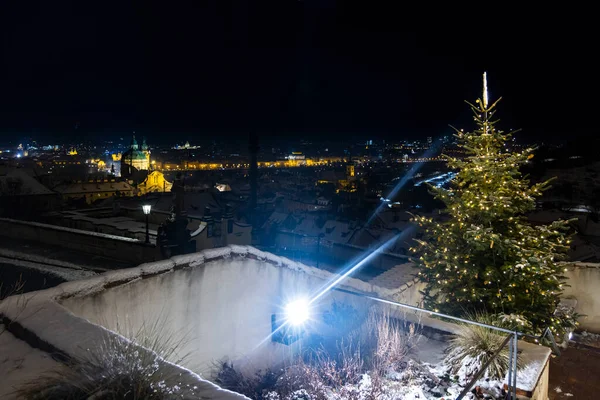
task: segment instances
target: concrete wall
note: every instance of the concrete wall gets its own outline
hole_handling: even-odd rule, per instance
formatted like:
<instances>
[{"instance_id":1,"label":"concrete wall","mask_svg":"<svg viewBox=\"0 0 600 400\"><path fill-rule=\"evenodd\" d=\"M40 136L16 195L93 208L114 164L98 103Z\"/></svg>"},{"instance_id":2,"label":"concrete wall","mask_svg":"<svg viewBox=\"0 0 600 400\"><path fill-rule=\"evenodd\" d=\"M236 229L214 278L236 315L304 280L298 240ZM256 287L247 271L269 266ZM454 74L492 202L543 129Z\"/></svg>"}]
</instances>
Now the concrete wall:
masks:
<instances>
[{"instance_id":1,"label":"concrete wall","mask_svg":"<svg viewBox=\"0 0 600 400\"><path fill-rule=\"evenodd\" d=\"M240 367L249 369L271 367L294 355L303 344L303 339L290 346L270 341L272 314L282 314L282 305L299 296L311 296L329 283L333 276L327 272L292 262L287 266L246 257L211 260L195 267L183 269L109 289L90 297L65 299L62 304L75 314L116 331L118 323L136 332L143 324L160 323L171 337L185 337L183 353L191 352L192 356L183 365L208 377L214 369L214 363L225 358L233 359ZM345 303L364 313L371 303L357 296L333 290L319 302L312 311L313 319L306 333L315 332L337 338L340 334L322 321L323 313L329 309L334 301ZM356 291L360 289L364 292L383 291L365 282L349 279L343 287ZM220 253L229 249L206 250L204 254ZM405 299L413 298L414 292Z\"/></svg>"},{"instance_id":2,"label":"concrete wall","mask_svg":"<svg viewBox=\"0 0 600 400\"><path fill-rule=\"evenodd\" d=\"M263 368L275 365L293 355L299 348L301 341L289 346L272 342L269 338L271 331L271 315L281 313L280 305L294 294L310 293L322 286L324 281L304 274L262 263L256 260L247 259L243 260L214 261L197 268L177 271L108 290L91 298L67 300L62 304L76 314L115 331L118 323L135 331L145 324L152 324L160 321L167 331L165 335L184 339L185 345L181 354L190 352L192 356L182 364L203 376L210 376L214 368L214 363L227 358L234 360L236 364L253 368ZM329 296L325 304L321 304L317 313L322 312L321 308L333 300ZM345 294L334 293L333 298L349 297Z\"/></svg>"},{"instance_id":3,"label":"concrete wall","mask_svg":"<svg viewBox=\"0 0 600 400\"><path fill-rule=\"evenodd\" d=\"M580 327L585 330L596 333L600 333L600 264L594 263L575 263L567 268L565 275L568 279L567 283L571 287L565 287L564 293L564 297L577 299L577 303L575 311L580 314L585 314L585 317L580 319Z\"/></svg>"},{"instance_id":4,"label":"concrete wall","mask_svg":"<svg viewBox=\"0 0 600 400\"><path fill-rule=\"evenodd\" d=\"M132 263L137 264L161 259L160 252L154 245L147 245L134 239L93 232L73 229L45 224L0 218L0 236L23 239L64 248L70 248L83 252ZM107 268L111 267L107 264Z\"/></svg>"},{"instance_id":5,"label":"concrete wall","mask_svg":"<svg viewBox=\"0 0 600 400\"><path fill-rule=\"evenodd\" d=\"M549 359L545 364L544 368L534 389L531 393L527 393L528 397L532 400L548 400L549 386L549 370L550 364Z\"/></svg>"}]
</instances>

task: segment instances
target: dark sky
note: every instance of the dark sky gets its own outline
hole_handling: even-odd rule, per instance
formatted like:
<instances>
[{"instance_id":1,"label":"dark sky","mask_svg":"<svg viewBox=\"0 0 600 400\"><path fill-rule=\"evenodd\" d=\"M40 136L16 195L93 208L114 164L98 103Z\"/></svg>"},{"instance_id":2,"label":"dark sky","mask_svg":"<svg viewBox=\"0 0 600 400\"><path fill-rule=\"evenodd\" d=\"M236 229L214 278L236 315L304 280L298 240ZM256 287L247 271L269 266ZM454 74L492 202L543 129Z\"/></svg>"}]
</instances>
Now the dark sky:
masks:
<instances>
[{"instance_id":1,"label":"dark sky","mask_svg":"<svg viewBox=\"0 0 600 400\"><path fill-rule=\"evenodd\" d=\"M78 122L77 136L128 134L132 129L156 139L174 140L180 136L192 140L217 134L221 137L244 138L252 128L266 137L349 138L385 138L437 136L449 132L448 123L469 127L469 110L463 100L474 100L480 93L481 73L487 69L492 97L504 96L499 115L505 121L504 128L523 128L525 138L571 138L597 132L594 105L585 98L595 93L594 33L582 19L585 12L568 18L562 9L554 15L523 16L485 23L471 12L459 23L437 9L438 22L431 19L428 11L398 8L402 2L353 2L329 0L227 1L196 1L194 6L181 6L176 2L81 1L3 2L0 11L0 133L26 135L72 134Z\"/></svg>"}]
</instances>

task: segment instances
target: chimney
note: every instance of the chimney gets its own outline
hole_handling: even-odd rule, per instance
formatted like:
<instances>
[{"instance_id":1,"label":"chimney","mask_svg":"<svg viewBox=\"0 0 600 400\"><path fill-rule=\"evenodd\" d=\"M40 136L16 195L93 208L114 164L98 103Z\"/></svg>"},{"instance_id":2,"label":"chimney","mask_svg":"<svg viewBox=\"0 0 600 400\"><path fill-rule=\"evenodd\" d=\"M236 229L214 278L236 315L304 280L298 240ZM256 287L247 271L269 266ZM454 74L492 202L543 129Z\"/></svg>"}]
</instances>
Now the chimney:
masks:
<instances>
[{"instance_id":1,"label":"chimney","mask_svg":"<svg viewBox=\"0 0 600 400\"><path fill-rule=\"evenodd\" d=\"M221 238L223 247L229 245L229 235L233 233L233 216L232 207L230 204L226 204L224 213L223 213L221 221Z\"/></svg>"}]
</instances>

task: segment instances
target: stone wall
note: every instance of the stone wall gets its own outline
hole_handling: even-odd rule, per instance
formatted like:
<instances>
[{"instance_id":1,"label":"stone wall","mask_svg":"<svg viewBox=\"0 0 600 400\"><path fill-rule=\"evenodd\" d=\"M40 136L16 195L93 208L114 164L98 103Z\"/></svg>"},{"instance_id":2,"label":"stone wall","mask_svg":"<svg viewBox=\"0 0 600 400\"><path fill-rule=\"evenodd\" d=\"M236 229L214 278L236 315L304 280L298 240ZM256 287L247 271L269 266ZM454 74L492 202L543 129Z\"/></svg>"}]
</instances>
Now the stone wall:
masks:
<instances>
[{"instance_id":1,"label":"stone wall","mask_svg":"<svg viewBox=\"0 0 600 400\"><path fill-rule=\"evenodd\" d=\"M154 245L147 245L135 239L88 231L74 229L58 226L31 222L0 218L0 236L23 239L63 248L75 249L79 251L135 264L161 259L160 252ZM108 263L105 268L111 268Z\"/></svg>"},{"instance_id":2,"label":"stone wall","mask_svg":"<svg viewBox=\"0 0 600 400\"><path fill-rule=\"evenodd\" d=\"M544 368L538 380L534 390L531 392L527 393L528 397L532 400L547 400L549 391L549 369L550 365L549 360L545 363Z\"/></svg>"}]
</instances>

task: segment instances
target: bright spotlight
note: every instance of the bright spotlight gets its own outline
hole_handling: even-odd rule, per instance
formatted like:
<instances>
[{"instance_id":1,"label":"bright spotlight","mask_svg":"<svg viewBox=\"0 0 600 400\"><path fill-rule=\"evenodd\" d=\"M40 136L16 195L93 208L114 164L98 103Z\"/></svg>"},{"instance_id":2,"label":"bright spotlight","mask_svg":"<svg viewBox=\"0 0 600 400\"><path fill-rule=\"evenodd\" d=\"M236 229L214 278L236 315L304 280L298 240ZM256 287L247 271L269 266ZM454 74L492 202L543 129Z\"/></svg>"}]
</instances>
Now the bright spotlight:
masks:
<instances>
[{"instance_id":1,"label":"bright spotlight","mask_svg":"<svg viewBox=\"0 0 600 400\"><path fill-rule=\"evenodd\" d=\"M287 304L284 309L286 321L293 326L297 326L301 325L309 319L310 315L309 309L310 303L305 299L299 299L294 301Z\"/></svg>"}]
</instances>

